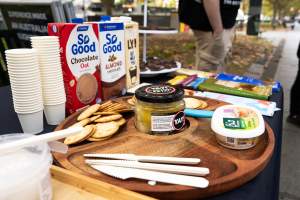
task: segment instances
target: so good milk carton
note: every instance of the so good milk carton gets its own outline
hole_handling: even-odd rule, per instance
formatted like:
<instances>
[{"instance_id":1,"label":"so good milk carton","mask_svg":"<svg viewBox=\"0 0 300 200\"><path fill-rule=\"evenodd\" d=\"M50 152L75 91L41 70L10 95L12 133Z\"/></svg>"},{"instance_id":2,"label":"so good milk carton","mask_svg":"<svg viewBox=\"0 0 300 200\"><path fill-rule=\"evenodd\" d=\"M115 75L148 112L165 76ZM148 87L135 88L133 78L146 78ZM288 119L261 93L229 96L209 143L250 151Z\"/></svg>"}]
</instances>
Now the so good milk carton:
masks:
<instances>
[{"instance_id":1,"label":"so good milk carton","mask_svg":"<svg viewBox=\"0 0 300 200\"><path fill-rule=\"evenodd\" d=\"M72 113L81 108L89 104L97 103L101 101L102 94L99 63L100 63L99 51L98 28L97 24L85 24L63 23L48 23L48 34L57 36L59 37L62 67L65 89L67 97L66 107L68 113Z\"/></svg>"},{"instance_id":2,"label":"so good milk carton","mask_svg":"<svg viewBox=\"0 0 300 200\"><path fill-rule=\"evenodd\" d=\"M124 34L124 24L120 22L104 21L102 22L90 22L98 25L99 36L100 54L100 66L102 86L102 91L103 99L106 100L112 97L115 97L126 94L126 78L125 57Z\"/></svg>"}]
</instances>

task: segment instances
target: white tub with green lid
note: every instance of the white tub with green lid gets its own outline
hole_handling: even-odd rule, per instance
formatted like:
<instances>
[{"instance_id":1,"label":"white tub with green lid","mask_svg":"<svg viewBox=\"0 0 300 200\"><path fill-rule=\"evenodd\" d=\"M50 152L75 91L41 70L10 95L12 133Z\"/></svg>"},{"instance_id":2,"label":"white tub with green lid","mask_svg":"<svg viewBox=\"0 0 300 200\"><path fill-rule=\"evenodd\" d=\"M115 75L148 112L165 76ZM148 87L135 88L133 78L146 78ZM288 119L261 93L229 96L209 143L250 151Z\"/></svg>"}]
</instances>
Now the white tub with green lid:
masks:
<instances>
[{"instance_id":1,"label":"white tub with green lid","mask_svg":"<svg viewBox=\"0 0 300 200\"><path fill-rule=\"evenodd\" d=\"M258 142L259 138L265 131L265 123L261 114L257 109L251 107L245 106L231 105L228 105L217 108L214 113L211 122L211 129L215 132L217 141L221 145L228 148L241 150L244 149L248 149L255 146Z\"/></svg>"}]
</instances>

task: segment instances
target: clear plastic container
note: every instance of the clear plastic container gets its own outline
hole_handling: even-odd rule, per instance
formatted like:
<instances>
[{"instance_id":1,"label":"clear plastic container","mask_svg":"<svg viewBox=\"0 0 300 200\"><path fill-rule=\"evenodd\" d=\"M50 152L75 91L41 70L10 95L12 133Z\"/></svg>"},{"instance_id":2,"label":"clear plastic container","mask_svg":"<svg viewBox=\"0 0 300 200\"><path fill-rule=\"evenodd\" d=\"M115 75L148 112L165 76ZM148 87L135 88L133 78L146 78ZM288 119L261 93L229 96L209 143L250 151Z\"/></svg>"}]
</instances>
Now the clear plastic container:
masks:
<instances>
[{"instance_id":1,"label":"clear plastic container","mask_svg":"<svg viewBox=\"0 0 300 200\"><path fill-rule=\"evenodd\" d=\"M32 145L18 150L13 152L0 154L0 200L15 200L19 199L30 200L48 200L52 199L52 189L51 185L50 172L49 170L52 163L52 157L47 143L42 143L38 145ZM4 143L20 139L27 137L33 137L29 134L9 134L0 136L0 145Z\"/></svg>"}]
</instances>

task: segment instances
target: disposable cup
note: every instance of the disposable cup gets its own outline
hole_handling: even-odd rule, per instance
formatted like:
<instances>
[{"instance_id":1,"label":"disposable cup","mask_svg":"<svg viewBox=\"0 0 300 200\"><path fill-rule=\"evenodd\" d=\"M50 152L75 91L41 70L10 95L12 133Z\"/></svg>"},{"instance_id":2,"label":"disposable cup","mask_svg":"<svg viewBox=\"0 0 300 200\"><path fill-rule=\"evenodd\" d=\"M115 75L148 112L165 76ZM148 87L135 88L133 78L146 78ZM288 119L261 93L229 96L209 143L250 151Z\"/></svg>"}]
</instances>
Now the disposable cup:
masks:
<instances>
[{"instance_id":1,"label":"disposable cup","mask_svg":"<svg viewBox=\"0 0 300 200\"><path fill-rule=\"evenodd\" d=\"M45 41L53 40L57 40L60 38L57 36L33 36L29 38L32 40L40 40L38 41L43 40L47 40Z\"/></svg>"},{"instance_id":2,"label":"disposable cup","mask_svg":"<svg viewBox=\"0 0 300 200\"><path fill-rule=\"evenodd\" d=\"M36 50L29 48L19 48L17 49L10 49L5 51L5 54L12 55L19 55L28 54L32 54L36 53Z\"/></svg>"},{"instance_id":3,"label":"disposable cup","mask_svg":"<svg viewBox=\"0 0 300 200\"><path fill-rule=\"evenodd\" d=\"M7 68L13 72L16 71L37 71L39 68L39 63L37 62L24 63L23 61L23 63L17 62L7 62Z\"/></svg>"},{"instance_id":4,"label":"disposable cup","mask_svg":"<svg viewBox=\"0 0 300 200\"><path fill-rule=\"evenodd\" d=\"M29 91L29 93L30 93L42 90L41 83L41 81L32 82L34 81L28 82L30 81L26 82L13 82L11 79L11 86L12 90L21 92L22 91Z\"/></svg>"},{"instance_id":5,"label":"disposable cup","mask_svg":"<svg viewBox=\"0 0 300 200\"><path fill-rule=\"evenodd\" d=\"M21 89L37 90L41 87L40 84L41 86L41 81L37 80L36 82L35 80L29 81L25 81L19 80L21 81L15 81L12 79L10 80L11 86L11 88L15 90L19 90L17 89L23 90Z\"/></svg>"},{"instance_id":6,"label":"disposable cup","mask_svg":"<svg viewBox=\"0 0 300 200\"><path fill-rule=\"evenodd\" d=\"M51 49L44 47L46 48L38 48L38 55L48 54L47 53L50 55L50 54L53 55L60 55L60 51L59 48L54 48L56 49L52 48L54 49L50 48Z\"/></svg>"},{"instance_id":7,"label":"disposable cup","mask_svg":"<svg viewBox=\"0 0 300 200\"><path fill-rule=\"evenodd\" d=\"M34 49L36 49L40 47L48 47L46 46L53 47L60 47L59 41L49 41L47 42L43 41L45 42L38 41L40 42L34 41L33 42L32 40L31 45Z\"/></svg>"},{"instance_id":8,"label":"disposable cup","mask_svg":"<svg viewBox=\"0 0 300 200\"><path fill-rule=\"evenodd\" d=\"M49 100L53 101L65 99L65 95L64 91L61 90L61 92L55 92L57 93L53 92L43 93L43 99L47 100L51 101Z\"/></svg>"},{"instance_id":9,"label":"disposable cup","mask_svg":"<svg viewBox=\"0 0 300 200\"><path fill-rule=\"evenodd\" d=\"M13 75L11 76L10 77L10 81L17 85L25 85L30 87L33 86L29 84L31 83L36 84L39 84L41 81L40 77L36 77L32 78L28 77L18 76L14 77Z\"/></svg>"},{"instance_id":10,"label":"disposable cup","mask_svg":"<svg viewBox=\"0 0 300 200\"><path fill-rule=\"evenodd\" d=\"M57 125L62 121L65 119L65 102L57 105L44 105L44 111L46 118L48 124L53 125Z\"/></svg>"},{"instance_id":11,"label":"disposable cup","mask_svg":"<svg viewBox=\"0 0 300 200\"><path fill-rule=\"evenodd\" d=\"M39 133L43 131L43 110L38 111L33 113L17 113L22 129L24 133L30 133L34 134Z\"/></svg>"},{"instance_id":12,"label":"disposable cup","mask_svg":"<svg viewBox=\"0 0 300 200\"><path fill-rule=\"evenodd\" d=\"M8 59L20 59L24 58L22 59L27 60L31 58L36 58L37 54L37 51L35 50L36 52L35 53L23 54L5 54L6 56L5 55L6 59L10 60Z\"/></svg>"},{"instance_id":13,"label":"disposable cup","mask_svg":"<svg viewBox=\"0 0 300 200\"><path fill-rule=\"evenodd\" d=\"M63 82L63 77L60 71L56 71L58 72L42 72L41 75L41 80L45 82L45 81L49 81L51 82L56 80L56 82Z\"/></svg>"},{"instance_id":14,"label":"disposable cup","mask_svg":"<svg viewBox=\"0 0 300 200\"><path fill-rule=\"evenodd\" d=\"M16 103L14 103L14 107L16 112L19 113L31 113L36 112L43 109L43 103L41 102L42 105L31 106L25 105L20 105Z\"/></svg>"},{"instance_id":15,"label":"disposable cup","mask_svg":"<svg viewBox=\"0 0 300 200\"><path fill-rule=\"evenodd\" d=\"M32 66L30 66L23 68L25 66L18 66L20 67L16 66L8 66L8 72L12 74L17 74L32 75L33 73L37 73L37 74L39 73L39 69L34 67L30 68Z\"/></svg>"},{"instance_id":16,"label":"disposable cup","mask_svg":"<svg viewBox=\"0 0 300 200\"><path fill-rule=\"evenodd\" d=\"M41 69L41 78L49 78L47 77L52 78L56 77L60 78L63 77L62 74L62 70L60 69L50 69L46 68L48 69Z\"/></svg>"},{"instance_id":17,"label":"disposable cup","mask_svg":"<svg viewBox=\"0 0 300 200\"><path fill-rule=\"evenodd\" d=\"M50 71L55 71L59 70L62 71L61 65L60 61L55 61L57 62L53 62L49 63L51 62L47 63L44 63L40 62L40 67L41 71L42 71L46 70L52 72Z\"/></svg>"},{"instance_id":18,"label":"disposable cup","mask_svg":"<svg viewBox=\"0 0 300 200\"><path fill-rule=\"evenodd\" d=\"M43 103L49 105L54 105L61 104L66 102L66 99L64 98L60 99L50 100L45 100L44 98Z\"/></svg>"},{"instance_id":19,"label":"disposable cup","mask_svg":"<svg viewBox=\"0 0 300 200\"><path fill-rule=\"evenodd\" d=\"M27 60L15 59L8 59L6 63L9 65L11 65L13 68L16 64L16 66L23 66L34 65L38 65L38 60L37 58L35 59L36 58L32 58Z\"/></svg>"},{"instance_id":20,"label":"disposable cup","mask_svg":"<svg viewBox=\"0 0 300 200\"><path fill-rule=\"evenodd\" d=\"M58 62L59 60L60 62L60 54L56 53L57 54L48 54L44 53L46 54L41 53L40 55L39 53L39 62L42 61L47 62L51 61L55 61L56 58Z\"/></svg>"},{"instance_id":21,"label":"disposable cup","mask_svg":"<svg viewBox=\"0 0 300 200\"><path fill-rule=\"evenodd\" d=\"M31 68L25 68L19 67L20 68L15 67L12 67L8 66L8 73L12 74L21 75L31 75L32 77L32 74L37 73L38 75L40 70L38 68L34 68L30 69Z\"/></svg>"},{"instance_id":22,"label":"disposable cup","mask_svg":"<svg viewBox=\"0 0 300 200\"><path fill-rule=\"evenodd\" d=\"M20 102L12 101L14 102L14 106L17 112L18 111L24 111L22 112L26 111L28 112L37 111L35 110L43 108L43 101L41 100L36 101L35 103L31 102Z\"/></svg>"},{"instance_id":23,"label":"disposable cup","mask_svg":"<svg viewBox=\"0 0 300 200\"><path fill-rule=\"evenodd\" d=\"M54 105L61 104L66 102L66 99L64 98L60 99L50 100L45 100L43 101L44 105Z\"/></svg>"},{"instance_id":24,"label":"disposable cup","mask_svg":"<svg viewBox=\"0 0 300 200\"><path fill-rule=\"evenodd\" d=\"M24 60L25 61L29 60L33 58L37 58L37 52L33 54L6 54L6 60L16 59L20 60Z\"/></svg>"},{"instance_id":25,"label":"disposable cup","mask_svg":"<svg viewBox=\"0 0 300 200\"><path fill-rule=\"evenodd\" d=\"M35 99L33 102L33 100L29 101L22 101L16 100L14 99L13 101L15 106L16 106L17 109L27 110L31 110L36 108L40 108L42 107L41 105L43 104L43 100L39 99L40 100Z\"/></svg>"},{"instance_id":26,"label":"disposable cup","mask_svg":"<svg viewBox=\"0 0 300 200\"><path fill-rule=\"evenodd\" d=\"M37 95L41 95L42 93L42 89L37 87L28 88L24 88L16 86L11 87L12 89L12 93L14 96L23 97L23 96L25 97Z\"/></svg>"}]
</instances>

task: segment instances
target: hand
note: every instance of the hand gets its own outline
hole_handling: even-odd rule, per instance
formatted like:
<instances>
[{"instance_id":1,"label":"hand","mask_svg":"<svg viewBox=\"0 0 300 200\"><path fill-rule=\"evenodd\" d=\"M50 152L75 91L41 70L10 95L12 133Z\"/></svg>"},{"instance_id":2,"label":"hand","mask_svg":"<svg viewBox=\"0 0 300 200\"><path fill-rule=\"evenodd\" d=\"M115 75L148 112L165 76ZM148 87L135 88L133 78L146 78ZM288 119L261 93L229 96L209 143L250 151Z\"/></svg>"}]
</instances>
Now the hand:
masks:
<instances>
[{"instance_id":1,"label":"hand","mask_svg":"<svg viewBox=\"0 0 300 200\"><path fill-rule=\"evenodd\" d=\"M213 32L213 38L215 38L215 39L219 37L221 34L222 36L222 34L224 30L223 28L217 28L219 29L215 29Z\"/></svg>"}]
</instances>

